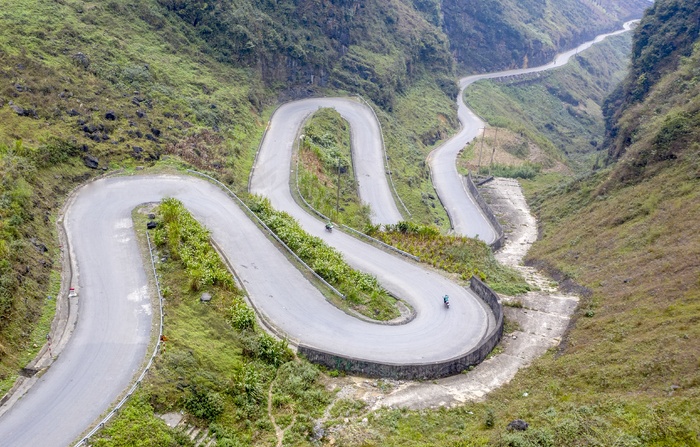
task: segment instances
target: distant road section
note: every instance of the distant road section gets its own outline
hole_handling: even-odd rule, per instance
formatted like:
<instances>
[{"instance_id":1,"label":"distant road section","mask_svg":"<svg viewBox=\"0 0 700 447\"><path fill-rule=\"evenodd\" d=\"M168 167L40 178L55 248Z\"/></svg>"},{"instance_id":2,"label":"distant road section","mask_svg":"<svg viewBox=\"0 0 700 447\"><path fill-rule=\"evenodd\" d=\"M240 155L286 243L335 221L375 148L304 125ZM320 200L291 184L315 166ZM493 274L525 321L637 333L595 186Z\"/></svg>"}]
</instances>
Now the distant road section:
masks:
<instances>
[{"instance_id":1,"label":"distant road section","mask_svg":"<svg viewBox=\"0 0 700 447\"><path fill-rule=\"evenodd\" d=\"M541 66L524 69L517 69L470 76L463 78L459 81L460 91L457 99L458 109L458 116L462 126L458 133L430 153L428 161L431 170L433 183L451 221L455 233L471 237L477 237L489 244L493 243L498 237L493 228L465 187L461 176L458 172L456 166L456 160L460 151L479 134L481 128L485 127L486 123L473 113L465 104L463 100L464 90L473 83L480 80L507 77L543 71L559 67L567 63L571 57L610 36L620 34L632 29L633 20L624 24L623 29L610 33L597 36L594 40L585 43L571 50L557 55L553 62Z\"/></svg>"}]
</instances>

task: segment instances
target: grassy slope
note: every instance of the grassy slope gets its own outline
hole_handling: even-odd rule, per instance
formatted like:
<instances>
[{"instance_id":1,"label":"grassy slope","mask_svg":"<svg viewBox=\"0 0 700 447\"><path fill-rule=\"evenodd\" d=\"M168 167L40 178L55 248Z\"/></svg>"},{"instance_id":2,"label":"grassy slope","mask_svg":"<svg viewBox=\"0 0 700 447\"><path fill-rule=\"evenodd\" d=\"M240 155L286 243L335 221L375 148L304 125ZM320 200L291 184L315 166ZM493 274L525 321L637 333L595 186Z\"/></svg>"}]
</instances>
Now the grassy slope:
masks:
<instances>
[{"instance_id":1,"label":"grassy slope","mask_svg":"<svg viewBox=\"0 0 700 447\"><path fill-rule=\"evenodd\" d=\"M0 47L0 168L2 180L0 207L0 252L4 261L0 267L0 293L3 302L0 326L0 389L8 389L16 372L36 349L47 333L46 323L37 327L32 336L33 325L43 318L46 296L56 292L49 282L51 271L59 268L56 236L50 223L68 191L98 173L84 167L81 158L88 155L99 158L100 167L128 167L151 162L165 152L207 154L197 160L201 167L221 166L220 173L229 180L244 179L254 156L255 138L263 132L248 97L256 90L255 82L247 79L246 72L223 65L200 53L197 39L176 28L148 2L131 7L78 2L19 2L1 8ZM27 116L17 114L10 106L18 106L29 111ZM106 111L115 111L116 120L105 119ZM143 151L135 154L136 145Z\"/></svg>"},{"instance_id":2,"label":"grassy slope","mask_svg":"<svg viewBox=\"0 0 700 447\"><path fill-rule=\"evenodd\" d=\"M352 163L350 143L350 130L346 121L333 109L321 109L313 114L304 125L303 134L305 138L298 154L299 160L297 175L301 194L314 208L334 220L360 230L370 223L368 207L363 206L357 191L357 185Z\"/></svg>"}]
</instances>

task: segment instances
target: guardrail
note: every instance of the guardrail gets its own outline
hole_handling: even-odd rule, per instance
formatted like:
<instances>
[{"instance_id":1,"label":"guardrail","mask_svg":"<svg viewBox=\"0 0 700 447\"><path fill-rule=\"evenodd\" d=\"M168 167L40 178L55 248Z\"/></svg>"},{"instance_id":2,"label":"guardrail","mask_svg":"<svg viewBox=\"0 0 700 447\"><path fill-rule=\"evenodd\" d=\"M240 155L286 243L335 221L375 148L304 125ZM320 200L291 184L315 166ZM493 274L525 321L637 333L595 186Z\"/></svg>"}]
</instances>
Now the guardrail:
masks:
<instances>
[{"instance_id":1,"label":"guardrail","mask_svg":"<svg viewBox=\"0 0 700 447\"><path fill-rule=\"evenodd\" d=\"M146 233L152 268L159 299L160 317L159 332L156 344L148 363L136 381L132 386L127 393L114 408L109 412L107 416L103 419L74 446L78 447L86 445L92 436L105 426L108 421L118 413L118 412L133 394L140 385L153 364L156 356L159 352L161 347L163 332L163 298L153 255L153 249L148 231Z\"/></svg>"},{"instance_id":2,"label":"guardrail","mask_svg":"<svg viewBox=\"0 0 700 447\"><path fill-rule=\"evenodd\" d=\"M187 169L187 171L205 178L213 182L222 188L242 206L267 232L278 242L299 262L313 275L336 294L345 300L345 295L340 292L317 273L308 265L288 246L248 207L240 198L223 183L213 177L195 170Z\"/></svg>"}]
</instances>

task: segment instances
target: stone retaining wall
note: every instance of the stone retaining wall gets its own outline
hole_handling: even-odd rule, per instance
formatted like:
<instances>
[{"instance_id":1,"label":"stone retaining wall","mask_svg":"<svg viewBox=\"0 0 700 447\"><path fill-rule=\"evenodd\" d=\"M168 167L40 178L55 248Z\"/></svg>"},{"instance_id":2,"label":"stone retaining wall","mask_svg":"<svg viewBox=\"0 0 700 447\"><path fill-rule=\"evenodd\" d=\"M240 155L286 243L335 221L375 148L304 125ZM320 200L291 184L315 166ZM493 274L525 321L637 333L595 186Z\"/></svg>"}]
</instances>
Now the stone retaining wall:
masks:
<instances>
[{"instance_id":1,"label":"stone retaining wall","mask_svg":"<svg viewBox=\"0 0 700 447\"><path fill-rule=\"evenodd\" d=\"M425 380L439 378L457 374L483 361L499 342L503 333L503 314L501 305L497 295L487 286L477 278L472 278L470 288L487 304L494 314L496 324L476 347L467 353L458 357L439 362L416 364L395 364L357 359L327 352L304 345L298 345L298 353L302 354L310 361L334 370L340 370L369 377L377 377L407 380L413 380L420 379Z\"/></svg>"},{"instance_id":2,"label":"stone retaining wall","mask_svg":"<svg viewBox=\"0 0 700 447\"><path fill-rule=\"evenodd\" d=\"M496 241L491 244L492 251L495 251L502 247L504 240L504 232L502 227L498 220L488 205L482 197L471 176L471 172L463 179L466 186L489 221L493 226L497 233L498 237Z\"/></svg>"}]
</instances>

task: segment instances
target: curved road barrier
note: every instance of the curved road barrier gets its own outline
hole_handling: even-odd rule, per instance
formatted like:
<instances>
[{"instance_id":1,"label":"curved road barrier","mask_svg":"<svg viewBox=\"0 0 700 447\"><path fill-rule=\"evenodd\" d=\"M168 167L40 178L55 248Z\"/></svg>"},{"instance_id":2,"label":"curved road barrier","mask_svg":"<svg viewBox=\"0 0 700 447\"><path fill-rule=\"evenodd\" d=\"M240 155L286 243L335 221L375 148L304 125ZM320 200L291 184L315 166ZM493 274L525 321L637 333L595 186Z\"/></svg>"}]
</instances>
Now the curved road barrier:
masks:
<instances>
[{"instance_id":1,"label":"curved road barrier","mask_svg":"<svg viewBox=\"0 0 700 447\"><path fill-rule=\"evenodd\" d=\"M463 179L467 189L479 207L484 216L490 223L496 233L497 238L490 244L492 250L495 251L503 246L505 235L502 226L489 206L482 197L470 173Z\"/></svg>"}]
</instances>

